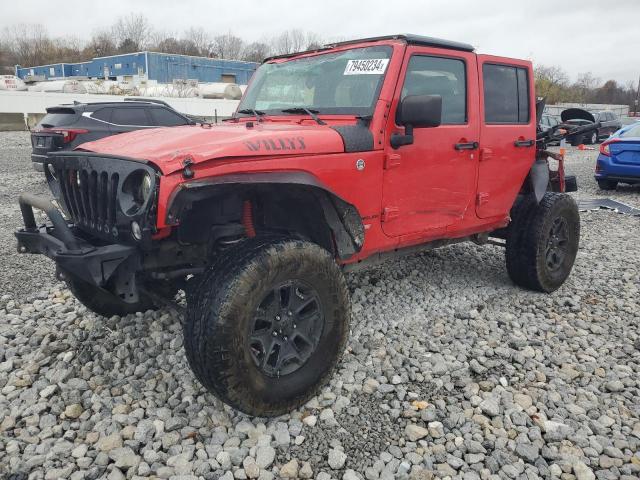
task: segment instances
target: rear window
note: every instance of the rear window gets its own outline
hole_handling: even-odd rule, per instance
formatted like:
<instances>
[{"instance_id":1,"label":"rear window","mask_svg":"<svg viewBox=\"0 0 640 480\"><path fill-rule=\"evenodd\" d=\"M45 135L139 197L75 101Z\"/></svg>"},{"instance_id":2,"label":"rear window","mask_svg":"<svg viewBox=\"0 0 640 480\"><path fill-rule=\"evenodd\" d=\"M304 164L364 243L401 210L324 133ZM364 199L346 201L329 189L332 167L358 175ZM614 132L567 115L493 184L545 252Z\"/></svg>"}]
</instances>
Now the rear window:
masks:
<instances>
[{"instance_id":1,"label":"rear window","mask_svg":"<svg viewBox=\"0 0 640 480\"><path fill-rule=\"evenodd\" d=\"M70 109L66 109L68 110L53 111L45 115L40 122L39 126L46 128L62 126L66 126L71 124L75 122L78 116L76 112Z\"/></svg>"},{"instance_id":2,"label":"rear window","mask_svg":"<svg viewBox=\"0 0 640 480\"><path fill-rule=\"evenodd\" d=\"M110 122L112 111L114 109L108 108L103 108L98 110L91 114L91 118L107 122Z\"/></svg>"},{"instance_id":3,"label":"rear window","mask_svg":"<svg viewBox=\"0 0 640 480\"><path fill-rule=\"evenodd\" d=\"M112 114L111 123L124 126L150 126L151 123L144 108L133 108L129 107L127 108L114 108Z\"/></svg>"},{"instance_id":4,"label":"rear window","mask_svg":"<svg viewBox=\"0 0 640 480\"><path fill-rule=\"evenodd\" d=\"M521 124L528 123L530 117L528 76L525 68L494 64L483 64L483 71L484 95L485 122L497 124Z\"/></svg>"},{"instance_id":5,"label":"rear window","mask_svg":"<svg viewBox=\"0 0 640 480\"><path fill-rule=\"evenodd\" d=\"M160 126L175 126L188 124L186 120L176 113L164 108L151 108L151 114L154 121L153 124Z\"/></svg>"},{"instance_id":6,"label":"rear window","mask_svg":"<svg viewBox=\"0 0 640 480\"><path fill-rule=\"evenodd\" d=\"M632 127L627 130L622 132L619 136L622 137L640 137L640 124Z\"/></svg>"}]
</instances>

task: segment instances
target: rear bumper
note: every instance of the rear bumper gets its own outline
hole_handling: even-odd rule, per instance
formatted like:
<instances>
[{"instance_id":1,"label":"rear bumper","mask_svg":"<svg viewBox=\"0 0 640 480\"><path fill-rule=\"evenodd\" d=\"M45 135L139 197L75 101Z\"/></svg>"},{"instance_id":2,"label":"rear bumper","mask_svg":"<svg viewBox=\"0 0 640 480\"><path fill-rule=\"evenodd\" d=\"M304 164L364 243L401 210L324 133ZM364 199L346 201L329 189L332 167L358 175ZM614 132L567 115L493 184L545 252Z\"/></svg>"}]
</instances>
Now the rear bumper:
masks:
<instances>
[{"instance_id":1,"label":"rear bumper","mask_svg":"<svg viewBox=\"0 0 640 480\"><path fill-rule=\"evenodd\" d=\"M625 183L632 184L640 183L640 176L635 177L629 176L622 176L602 174L597 174L593 177L597 180L607 180L616 181L621 183Z\"/></svg>"},{"instance_id":2,"label":"rear bumper","mask_svg":"<svg viewBox=\"0 0 640 480\"><path fill-rule=\"evenodd\" d=\"M600 154L597 160L597 166L595 174L595 179L604 179L617 181L627 183L636 183L640 182L640 165L615 163L610 157Z\"/></svg>"},{"instance_id":3,"label":"rear bumper","mask_svg":"<svg viewBox=\"0 0 640 480\"><path fill-rule=\"evenodd\" d=\"M47 157L48 156L44 155L32 153L31 156L32 163L33 169L40 172L44 172L44 163Z\"/></svg>"},{"instance_id":4,"label":"rear bumper","mask_svg":"<svg viewBox=\"0 0 640 480\"><path fill-rule=\"evenodd\" d=\"M19 201L25 227L15 232L18 243L18 253L43 254L55 261L58 268L64 272L75 276L95 286L104 287L112 278L117 284L124 283L134 275L140 264L140 255L137 247L118 244L103 245L93 244L69 225L49 199L23 193ZM53 225L36 226L33 208L44 210Z\"/></svg>"}]
</instances>

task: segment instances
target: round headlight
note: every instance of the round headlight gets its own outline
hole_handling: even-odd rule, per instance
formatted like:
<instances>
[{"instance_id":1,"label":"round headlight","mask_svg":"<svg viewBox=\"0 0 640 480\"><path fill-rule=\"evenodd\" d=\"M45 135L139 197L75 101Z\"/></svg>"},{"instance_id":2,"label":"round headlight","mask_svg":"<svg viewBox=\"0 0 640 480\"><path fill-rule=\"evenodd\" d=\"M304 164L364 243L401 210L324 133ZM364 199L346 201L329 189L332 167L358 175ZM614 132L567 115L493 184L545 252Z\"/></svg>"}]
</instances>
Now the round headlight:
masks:
<instances>
[{"instance_id":1,"label":"round headlight","mask_svg":"<svg viewBox=\"0 0 640 480\"><path fill-rule=\"evenodd\" d=\"M133 221L132 223L131 221L131 231L132 235L135 240L140 241L142 238L142 231L140 226L137 221Z\"/></svg>"},{"instance_id":2,"label":"round headlight","mask_svg":"<svg viewBox=\"0 0 640 480\"><path fill-rule=\"evenodd\" d=\"M153 193L153 188L154 180L150 173L142 170L136 170L128 175L124 181L119 196L119 201L122 211L129 216L137 214L143 206L149 202Z\"/></svg>"},{"instance_id":3,"label":"round headlight","mask_svg":"<svg viewBox=\"0 0 640 480\"><path fill-rule=\"evenodd\" d=\"M140 188L140 198L142 204L147 200L151 193L151 177L146 171L143 177Z\"/></svg>"}]
</instances>

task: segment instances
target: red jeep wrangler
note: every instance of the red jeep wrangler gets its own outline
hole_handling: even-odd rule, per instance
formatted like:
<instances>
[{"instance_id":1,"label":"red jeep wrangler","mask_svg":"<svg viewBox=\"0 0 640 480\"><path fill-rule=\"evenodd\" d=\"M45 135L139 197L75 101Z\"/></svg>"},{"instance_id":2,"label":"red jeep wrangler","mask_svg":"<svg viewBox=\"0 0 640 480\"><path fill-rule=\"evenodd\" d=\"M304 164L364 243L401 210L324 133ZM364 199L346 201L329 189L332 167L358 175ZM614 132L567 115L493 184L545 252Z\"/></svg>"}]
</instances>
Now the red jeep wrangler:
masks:
<instances>
[{"instance_id":1,"label":"red jeep wrangler","mask_svg":"<svg viewBox=\"0 0 640 480\"><path fill-rule=\"evenodd\" d=\"M96 313L107 316L148 310L185 291L184 346L191 368L205 387L224 401L245 412L262 416L281 414L306 402L331 374L342 354L349 330L350 302L343 271L405 251L427 249L467 240L505 245L507 272L518 286L551 293L565 281L574 263L579 241L579 214L574 200L566 194L562 168L550 171L546 154L536 147L537 125L531 62L477 54L470 45L413 35L398 35L338 43L317 50L267 59L257 71L233 118L220 125L206 124L138 131L84 144L74 151L48 156L45 170L55 201L24 194L20 200L25 227L16 233L20 252L45 254L57 263L58 271L78 300ZM52 224L36 226L33 207L45 211Z\"/></svg>"}]
</instances>

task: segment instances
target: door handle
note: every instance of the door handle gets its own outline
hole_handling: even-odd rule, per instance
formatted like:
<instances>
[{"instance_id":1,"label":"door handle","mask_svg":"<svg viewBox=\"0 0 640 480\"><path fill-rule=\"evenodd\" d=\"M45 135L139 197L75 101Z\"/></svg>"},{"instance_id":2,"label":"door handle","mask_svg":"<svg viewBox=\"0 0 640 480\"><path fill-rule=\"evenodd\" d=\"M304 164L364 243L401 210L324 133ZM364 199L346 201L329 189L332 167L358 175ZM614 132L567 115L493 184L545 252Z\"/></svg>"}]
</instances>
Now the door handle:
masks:
<instances>
[{"instance_id":1,"label":"door handle","mask_svg":"<svg viewBox=\"0 0 640 480\"><path fill-rule=\"evenodd\" d=\"M534 145L535 143L535 141L530 139L531 140L517 140L514 142L514 146L517 147L530 147Z\"/></svg>"},{"instance_id":2,"label":"door handle","mask_svg":"<svg viewBox=\"0 0 640 480\"><path fill-rule=\"evenodd\" d=\"M467 142L465 143L456 143L454 146L455 149L459 151L464 150L474 150L478 148L480 143L476 142Z\"/></svg>"}]
</instances>

